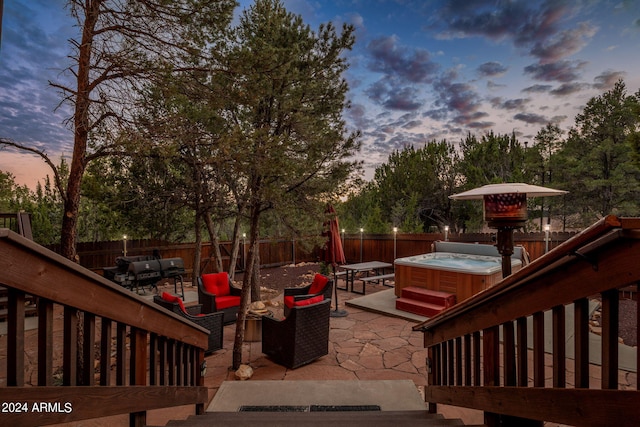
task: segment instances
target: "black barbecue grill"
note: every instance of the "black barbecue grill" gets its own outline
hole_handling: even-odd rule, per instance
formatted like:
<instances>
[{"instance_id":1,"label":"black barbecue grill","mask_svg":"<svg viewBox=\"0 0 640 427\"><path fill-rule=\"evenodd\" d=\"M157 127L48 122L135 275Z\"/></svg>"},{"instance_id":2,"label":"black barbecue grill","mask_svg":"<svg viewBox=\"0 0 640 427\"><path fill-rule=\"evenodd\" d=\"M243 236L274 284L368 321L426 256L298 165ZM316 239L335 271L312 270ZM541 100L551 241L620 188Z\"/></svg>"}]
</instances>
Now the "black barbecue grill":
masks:
<instances>
[{"instance_id":1,"label":"black barbecue grill","mask_svg":"<svg viewBox=\"0 0 640 427\"><path fill-rule=\"evenodd\" d=\"M153 256L136 256L120 257L116 258L116 267L103 267L104 277L126 288L137 291L141 288L144 292L144 286L157 289L157 283L163 278L174 278L174 290L177 294L177 282L180 281L181 287L181 295L184 300L183 280L182 276L185 272L183 259L179 258L172 258L160 259Z\"/></svg>"},{"instance_id":2,"label":"black barbecue grill","mask_svg":"<svg viewBox=\"0 0 640 427\"><path fill-rule=\"evenodd\" d=\"M184 298L183 277L181 276L185 273L184 263L181 258L169 258L165 259L159 259L161 272L163 278L172 278L174 281L174 293L177 294L177 283L179 279L181 286L181 296L183 300Z\"/></svg>"}]
</instances>

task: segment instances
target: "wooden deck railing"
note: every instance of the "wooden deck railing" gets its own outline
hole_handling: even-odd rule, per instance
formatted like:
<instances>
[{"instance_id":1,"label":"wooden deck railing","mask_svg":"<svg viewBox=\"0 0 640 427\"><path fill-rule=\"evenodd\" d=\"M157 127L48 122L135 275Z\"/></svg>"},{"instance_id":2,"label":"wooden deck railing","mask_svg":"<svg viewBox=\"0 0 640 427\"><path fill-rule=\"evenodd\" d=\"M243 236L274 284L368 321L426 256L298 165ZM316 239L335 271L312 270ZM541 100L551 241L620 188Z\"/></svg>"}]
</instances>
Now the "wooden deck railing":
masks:
<instances>
[{"instance_id":1,"label":"wooden deck railing","mask_svg":"<svg viewBox=\"0 0 640 427\"><path fill-rule=\"evenodd\" d=\"M618 340L619 288L640 282L640 218L619 218L610 216L597 223L496 285L414 328L424 332L424 342L428 352L428 384L425 397L430 406L430 411L435 412L437 403L476 409L484 411L486 425L542 425L543 421L582 426L623 425L636 425L639 419L640 393L637 386L635 390L623 390L619 385L619 345ZM598 295L602 302L602 341L589 334L589 299ZM590 364L590 352L601 357L601 381L590 381L590 370L600 368ZM631 349L633 365L640 366L636 347ZM550 325L551 337L545 337L545 314ZM552 342L551 352L545 355L545 339ZM568 363L572 366L576 376L566 377ZM572 334L575 342L573 348L565 344ZM545 376L545 364L552 366L551 374Z\"/></svg>"},{"instance_id":2,"label":"wooden deck railing","mask_svg":"<svg viewBox=\"0 0 640 427\"><path fill-rule=\"evenodd\" d=\"M0 284L8 289L8 309L6 343L6 363L0 375L0 425L23 426L47 425L129 413L130 426L145 425L147 410L184 405L195 405L195 413L203 413L208 397L202 374L208 331L165 310L7 229L0 229ZM26 345L30 331L25 330L25 295L37 296L36 352ZM61 379L53 375L62 371ZM78 357L80 347L83 353Z\"/></svg>"}]
</instances>

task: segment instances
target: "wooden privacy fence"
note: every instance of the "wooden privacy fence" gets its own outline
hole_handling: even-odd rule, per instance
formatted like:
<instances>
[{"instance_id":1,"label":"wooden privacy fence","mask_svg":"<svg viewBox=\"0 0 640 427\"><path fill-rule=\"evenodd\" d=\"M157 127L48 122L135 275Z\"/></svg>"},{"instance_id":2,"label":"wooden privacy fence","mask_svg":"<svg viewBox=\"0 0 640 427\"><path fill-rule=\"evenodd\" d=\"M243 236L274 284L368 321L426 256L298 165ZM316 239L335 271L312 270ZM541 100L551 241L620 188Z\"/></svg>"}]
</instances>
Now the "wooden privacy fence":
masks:
<instances>
[{"instance_id":1,"label":"wooden privacy fence","mask_svg":"<svg viewBox=\"0 0 640 427\"><path fill-rule=\"evenodd\" d=\"M342 238L347 263L365 262L375 260L393 263L393 259L431 252L431 245L438 240L444 240L444 235L440 233L408 234L344 234ZM261 267L266 268L304 262L317 262L323 260L323 249L317 246L308 249L310 239L274 239L268 240L260 240L260 251ZM192 271L195 249L194 243L172 243L159 240L126 240L127 255L150 255L156 248L163 258L179 257L184 260L188 277ZM77 249L81 265L89 269L101 273L103 267L114 266L116 257L124 255L125 241L120 241L80 243ZM524 246L532 261L545 253L545 246L550 250L567 240L576 233L551 233L545 242L545 233L521 233L515 232L514 237L515 244ZM451 241L471 243L492 244L495 234L489 233L469 233L465 234L450 234L446 237ZM214 272L215 264L214 252L210 241L202 245L201 272ZM226 241L219 244L224 268L228 269L229 261L233 242ZM237 271L243 271L249 245L242 242L238 258Z\"/></svg>"}]
</instances>

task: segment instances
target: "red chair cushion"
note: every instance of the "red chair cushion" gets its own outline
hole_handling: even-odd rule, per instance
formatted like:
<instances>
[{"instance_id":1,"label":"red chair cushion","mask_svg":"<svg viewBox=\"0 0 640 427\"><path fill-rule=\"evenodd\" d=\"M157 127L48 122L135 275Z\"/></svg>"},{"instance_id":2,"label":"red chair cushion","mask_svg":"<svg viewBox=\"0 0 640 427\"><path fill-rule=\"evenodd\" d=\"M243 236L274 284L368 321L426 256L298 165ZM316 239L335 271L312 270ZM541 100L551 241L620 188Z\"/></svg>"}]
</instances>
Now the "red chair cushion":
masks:
<instances>
[{"instance_id":1,"label":"red chair cushion","mask_svg":"<svg viewBox=\"0 0 640 427\"><path fill-rule=\"evenodd\" d=\"M216 304L216 310L220 310L231 307L239 306L240 304L241 297L239 296L221 296L223 297L216 296L215 300Z\"/></svg>"},{"instance_id":2,"label":"red chair cushion","mask_svg":"<svg viewBox=\"0 0 640 427\"><path fill-rule=\"evenodd\" d=\"M289 308L293 307L294 301L294 296L285 296L284 299L284 304Z\"/></svg>"},{"instance_id":3,"label":"red chair cushion","mask_svg":"<svg viewBox=\"0 0 640 427\"><path fill-rule=\"evenodd\" d=\"M315 275L312 283L309 290L309 294L314 294L321 293L325 287L329 280L326 276L316 273Z\"/></svg>"},{"instance_id":4,"label":"red chair cushion","mask_svg":"<svg viewBox=\"0 0 640 427\"><path fill-rule=\"evenodd\" d=\"M230 289L228 273L224 272L220 273L203 274L202 277L203 286L206 291L217 296L225 296L230 294Z\"/></svg>"},{"instance_id":5,"label":"red chair cushion","mask_svg":"<svg viewBox=\"0 0 640 427\"><path fill-rule=\"evenodd\" d=\"M323 301L324 297L321 295L319 295L314 297L306 299L296 301L292 304L295 306L305 306L310 305Z\"/></svg>"},{"instance_id":6,"label":"red chair cushion","mask_svg":"<svg viewBox=\"0 0 640 427\"><path fill-rule=\"evenodd\" d=\"M181 310L186 314L186 310L184 306L183 302L180 297L170 294L166 292L163 292L161 296L163 300L172 303L176 303L179 305Z\"/></svg>"}]
</instances>

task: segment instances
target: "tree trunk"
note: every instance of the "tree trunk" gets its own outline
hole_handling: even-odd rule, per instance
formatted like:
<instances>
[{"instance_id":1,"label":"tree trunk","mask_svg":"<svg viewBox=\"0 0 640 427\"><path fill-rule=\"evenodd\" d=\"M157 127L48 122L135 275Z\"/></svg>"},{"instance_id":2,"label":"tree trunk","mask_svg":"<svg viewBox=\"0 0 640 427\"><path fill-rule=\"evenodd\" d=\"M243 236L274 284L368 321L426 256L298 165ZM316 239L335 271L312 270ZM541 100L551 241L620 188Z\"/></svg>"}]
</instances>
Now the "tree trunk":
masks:
<instances>
[{"instance_id":1,"label":"tree trunk","mask_svg":"<svg viewBox=\"0 0 640 427\"><path fill-rule=\"evenodd\" d=\"M224 271L222 260L222 255L220 250L219 229L219 225L215 225L211 219L211 216L208 212L205 216L205 221L209 234L213 252L213 256L215 257L215 271L220 272Z\"/></svg>"},{"instance_id":2,"label":"tree trunk","mask_svg":"<svg viewBox=\"0 0 640 427\"><path fill-rule=\"evenodd\" d=\"M232 239L232 250L230 260L228 273L231 280L233 281L235 278L235 272L238 260L240 247L240 215L237 215L234 224L233 234Z\"/></svg>"},{"instance_id":3,"label":"tree trunk","mask_svg":"<svg viewBox=\"0 0 640 427\"><path fill-rule=\"evenodd\" d=\"M256 267L255 259L258 255L259 225L259 219L260 213L258 205L251 208L250 227L250 247L247 262L247 268L244 275L241 296L241 303L236 324L236 330L233 353L233 360L232 369L237 370L242 362L242 348L244 337L246 312L248 308L251 297L252 284L254 276L254 270Z\"/></svg>"},{"instance_id":4,"label":"tree trunk","mask_svg":"<svg viewBox=\"0 0 640 427\"><path fill-rule=\"evenodd\" d=\"M195 248L193 264L192 277L192 281L196 282L201 273L200 270L201 261L202 253L202 242L201 223L201 219L200 214L196 211L195 222Z\"/></svg>"}]
</instances>

